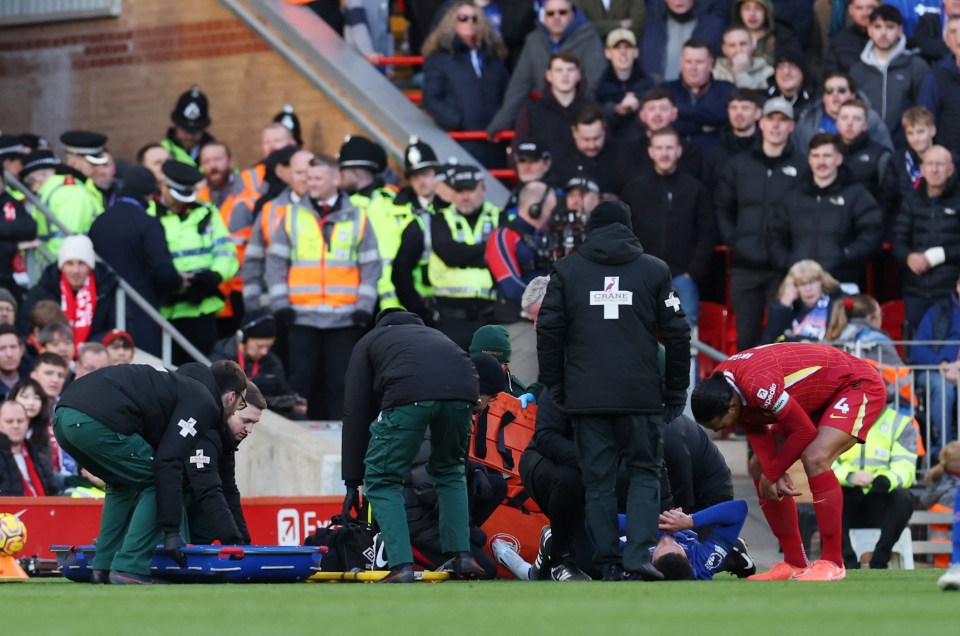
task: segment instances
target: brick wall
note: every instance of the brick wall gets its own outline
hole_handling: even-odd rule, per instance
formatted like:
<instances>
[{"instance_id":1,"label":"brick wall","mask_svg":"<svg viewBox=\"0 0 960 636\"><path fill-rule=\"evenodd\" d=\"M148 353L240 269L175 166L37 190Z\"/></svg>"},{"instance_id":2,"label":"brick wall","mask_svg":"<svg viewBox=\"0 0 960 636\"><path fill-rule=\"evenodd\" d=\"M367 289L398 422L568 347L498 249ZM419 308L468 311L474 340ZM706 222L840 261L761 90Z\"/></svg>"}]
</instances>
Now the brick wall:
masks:
<instances>
[{"instance_id":1,"label":"brick wall","mask_svg":"<svg viewBox=\"0 0 960 636\"><path fill-rule=\"evenodd\" d=\"M124 0L120 18L0 29L0 129L6 133L33 132L46 135L56 147L61 132L81 127L110 135L109 147L117 156L133 159L138 147L162 138L170 124L169 115L179 95L196 83L211 101L211 134L230 145L239 166L250 165L260 158L260 132L287 103L293 104L300 119L307 148L333 154L345 135L356 130L343 114L217 0Z\"/></svg>"}]
</instances>

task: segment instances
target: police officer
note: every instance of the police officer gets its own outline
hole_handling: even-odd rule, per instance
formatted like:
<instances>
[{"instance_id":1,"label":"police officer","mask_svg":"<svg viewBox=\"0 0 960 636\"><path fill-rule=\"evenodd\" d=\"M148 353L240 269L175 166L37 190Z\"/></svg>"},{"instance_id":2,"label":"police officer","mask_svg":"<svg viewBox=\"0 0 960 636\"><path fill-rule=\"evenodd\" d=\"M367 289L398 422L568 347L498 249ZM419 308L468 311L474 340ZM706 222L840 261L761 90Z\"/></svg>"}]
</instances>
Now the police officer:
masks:
<instances>
[{"instance_id":1,"label":"police officer","mask_svg":"<svg viewBox=\"0 0 960 636\"><path fill-rule=\"evenodd\" d=\"M8 174L15 178L19 179L26 151L19 136L9 135L0 135L0 166L2 166L2 170L0 170L0 178L4 174ZM24 195L12 187L4 185L6 192L18 200L24 200Z\"/></svg>"},{"instance_id":2,"label":"police officer","mask_svg":"<svg viewBox=\"0 0 960 636\"><path fill-rule=\"evenodd\" d=\"M243 408L247 378L234 362L222 361L209 366L189 362L172 374L146 365L116 365L99 370L73 381L62 395L55 414L53 427L58 443L85 468L108 484L93 566L99 580L117 584L151 584L150 564L155 548L162 538L164 549L176 559L184 559L178 549L185 545L181 533L182 511L182 485L187 466L207 460L204 451L195 446L210 430L220 429L234 412Z\"/></svg>"},{"instance_id":3,"label":"police officer","mask_svg":"<svg viewBox=\"0 0 960 636\"><path fill-rule=\"evenodd\" d=\"M649 549L656 543L659 506L659 474L662 461L661 429L665 418L670 422L684 407L689 379L689 347L690 331L671 283L670 271L664 262L646 254L632 233L630 208L620 201L601 203L589 217L586 240L577 252L556 262L538 317L538 346L540 377L557 403L564 406L573 423L586 494L586 517L597 544L595 561L605 580L622 580L625 568L629 579L662 580L662 575L650 562ZM621 559L615 489L619 455L630 483L627 502L627 543ZM661 392L657 355L657 334L663 335L666 352L665 390Z\"/></svg>"},{"instance_id":4,"label":"police officer","mask_svg":"<svg viewBox=\"0 0 960 636\"><path fill-rule=\"evenodd\" d=\"M104 198L104 193L96 186L95 175L97 169L107 165L110 159L105 152L105 147L108 140L107 136L100 133L82 130L65 131L59 138L64 148L64 161L59 169L60 173L73 176L86 187L98 201L101 213L108 202Z\"/></svg>"},{"instance_id":5,"label":"police officer","mask_svg":"<svg viewBox=\"0 0 960 636\"><path fill-rule=\"evenodd\" d=\"M161 183L160 219L174 264L178 272L186 275L188 282L187 288L173 296L161 306L160 313L204 354L210 352L216 340L216 317L225 305L218 288L221 283L235 274L239 267L235 247L216 207L209 203L197 201L196 186L204 177L196 168L170 159L162 165L164 179ZM180 364L188 360L186 353L175 347L173 364Z\"/></svg>"},{"instance_id":6,"label":"police officer","mask_svg":"<svg viewBox=\"0 0 960 636\"><path fill-rule=\"evenodd\" d=\"M190 90L181 94L170 116L173 126L168 129L166 136L159 144L170 152L173 160L195 167L198 165L200 148L216 140L205 131L211 124L208 99L205 94L200 91L198 86L193 86Z\"/></svg>"},{"instance_id":7,"label":"police officer","mask_svg":"<svg viewBox=\"0 0 960 636\"><path fill-rule=\"evenodd\" d=\"M485 354L476 357L476 368L465 352L441 333L425 326L416 315L399 309L381 311L375 327L356 345L348 367L343 434L342 475L348 491L344 504L345 514L359 503L358 489L365 479L367 495L381 530L391 571L385 582L413 582L412 551L402 492L404 475L409 471L429 427L432 447L427 471L433 477L440 508L440 537L443 551L455 556L441 568L450 570L459 577L481 577L483 570L470 555L468 502L465 475L465 456L474 407L482 407L504 386L504 373L495 359Z\"/></svg>"}]
</instances>

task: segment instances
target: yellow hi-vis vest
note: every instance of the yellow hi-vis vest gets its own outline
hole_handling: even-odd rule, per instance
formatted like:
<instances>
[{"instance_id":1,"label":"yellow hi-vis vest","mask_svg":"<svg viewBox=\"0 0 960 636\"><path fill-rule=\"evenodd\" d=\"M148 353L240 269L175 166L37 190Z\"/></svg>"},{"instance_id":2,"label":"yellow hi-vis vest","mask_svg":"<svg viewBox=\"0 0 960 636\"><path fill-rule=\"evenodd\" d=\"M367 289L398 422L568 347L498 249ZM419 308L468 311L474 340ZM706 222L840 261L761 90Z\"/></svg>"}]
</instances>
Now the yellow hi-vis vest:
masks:
<instances>
[{"instance_id":1,"label":"yellow hi-vis vest","mask_svg":"<svg viewBox=\"0 0 960 636\"><path fill-rule=\"evenodd\" d=\"M492 277L487 267L477 268L450 267L432 250L429 257L429 280L436 298L455 298L488 300L493 301L495 297ZM499 209L486 201L471 225L471 219L460 214L453 205L438 213L444 218L455 242L467 245L480 245L486 242L498 223Z\"/></svg>"},{"instance_id":2,"label":"yellow hi-vis vest","mask_svg":"<svg viewBox=\"0 0 960 636\"><path fill-rule=\"evenodd\" d=\"M912 417L887 407L869 430L864 444L856 444L844 453L834 462L833 469L841 485L850 486L849 479L857 471L865 471L873 474L886 476L893 488L910 488L915 480L918 443L918 430ZM869 492L871 486L866 486L863 492Z\"/></svg>"}]
</instances>

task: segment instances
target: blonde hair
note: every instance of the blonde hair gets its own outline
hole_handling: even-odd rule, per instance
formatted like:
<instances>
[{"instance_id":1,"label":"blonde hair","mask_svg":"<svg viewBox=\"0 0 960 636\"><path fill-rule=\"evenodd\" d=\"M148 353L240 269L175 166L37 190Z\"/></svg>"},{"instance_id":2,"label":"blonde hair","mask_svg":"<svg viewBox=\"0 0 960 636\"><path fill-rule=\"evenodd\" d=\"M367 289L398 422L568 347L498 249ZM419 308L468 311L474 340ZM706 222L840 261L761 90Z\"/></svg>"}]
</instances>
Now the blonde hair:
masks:
<instances>
[{"instance_id":1,"label":"blonde hair","mask_svg":"<svg viewBox=\"0 0 960 636\"><path fill-rule=\"evenodd\" d=\"M462 7L469 6L475 10L477 17L477 34L478 48L504 59L507 54L507 48L501 36L495 31L486 18L484 12L470 0L459 0L451 5L432 32L426 39L421 47L422 55L425 57L437 52L455 53L454 42L456 35L456 17Z\"/></svg>"},{"instance_id":2,"label":"blonde hair","mask_svg":"<svg viewBox=\"0 0 960 636\"><path fill-rule=\"evenodd\" d=\"M793 264L781 283L778 294L782 294L788 285L795 284L797 277L813 277L817 279L821 282L824 293L831 294L839 288L840 284L832 275L825 271L817 261L810 259L804 259Z\"/></svg>"},{"instance_id":3,"label":"blonde hair","mask_svg":"<svg viewBox=\"0 0 960 636\"><path fill-rule=\"evenodd\" d=\"M960 441L952 441L945 445L941 450L939 456L939 463L930 470L927 477L931 481L939 481L944 475L946 471L956 472L960 470Z\"/></svg>"},{"instance_id":4,"label":"blonde hair","mask_svg":"<svg viewBox=\"0 0 960 636\"><path fill-rule=\"evenodd\" d=\"M860 294L855 296L841 298L834 302L831 311L826 337L828 341L836 340L847 326L850 319L859 318L869 318L880 311L880 306L877 300L868 294Z\"/></svg>"}]
</instances>

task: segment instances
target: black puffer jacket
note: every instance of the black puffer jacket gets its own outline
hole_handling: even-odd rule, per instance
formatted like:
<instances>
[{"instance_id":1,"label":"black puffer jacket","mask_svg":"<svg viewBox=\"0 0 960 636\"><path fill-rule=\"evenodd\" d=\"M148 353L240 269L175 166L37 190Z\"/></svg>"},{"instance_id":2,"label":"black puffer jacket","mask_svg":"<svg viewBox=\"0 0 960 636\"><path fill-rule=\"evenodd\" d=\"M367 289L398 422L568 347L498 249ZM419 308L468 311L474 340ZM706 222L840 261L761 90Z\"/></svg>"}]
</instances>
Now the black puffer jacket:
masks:
<instances>
[{"instance_id":1,"label":"black puffer jacket","mask_svg":"<svg viewBox=\"0 0 960 636\"><path fill-rule=\"evenodd\" d=\"M733 498L733 488L731 472L721 452L697 423L685 416L681 416L664 426L664 457L674 505L681 508L689 514Z\"/></svg>"},{"instance_id":2,"label":"black puffer jacket","mask_svg":"<svg viewBox=\"0 0 960 636\"><path fill-rule=\"evenodd\" d=\"M689 346L690 330L673 290L669 268L663 261L644 253L640 243L626 225L614 223L592 230L578 252L556 261L538 319L538 351L541 381L555 394L565 395L564 406L570 415L588 414L660 413L664 403L684 402L689 381ZM658 360L658 336L662 336L666 351L665 393L661 393ZM618 303L614 305L592 304L602 296Z\"/></svg>"},{"instance_id":3,"label":"black puffer jacket","mask_svg":"<svg viewBox=\"0 0 960 636\"><path fill-rule=\"evenodd\" d=\"M932 247L944 247L946 261L918 276L904 266L902 273L903 294L927 298L948 296L954 288L960 271L960 189L956 175L948 184L944 193L933 203L928 195L925 180L921 180L918 188L908 193L901 204L901 210L894 223L892 249L894 257L899 264L905 265L908 254L915 252L923 252Z\"/></svg>"},{"instance_id":4,"label":"black puffer jacket","mask_svg":"<svg viewBox=\"0 0 960 636\"><path fill-rule=\"evenodd\" d=\"M0 496L25 496L22 475L10 449L10 442L6 435L0 434ZM59 491L51 466L31 447L28 440L25 444L46 496L58 495Z\"/></svg>"}]
</instances>

